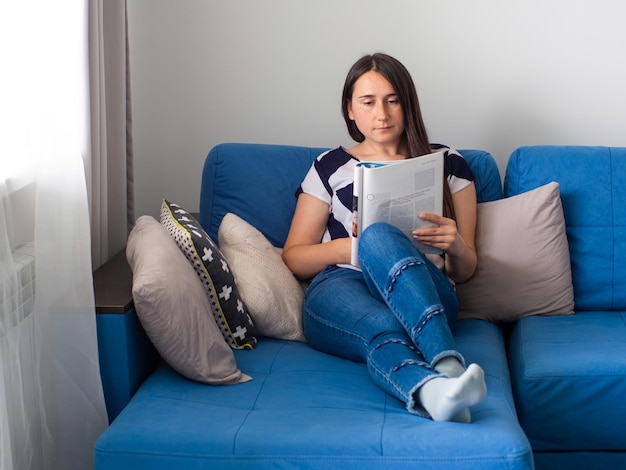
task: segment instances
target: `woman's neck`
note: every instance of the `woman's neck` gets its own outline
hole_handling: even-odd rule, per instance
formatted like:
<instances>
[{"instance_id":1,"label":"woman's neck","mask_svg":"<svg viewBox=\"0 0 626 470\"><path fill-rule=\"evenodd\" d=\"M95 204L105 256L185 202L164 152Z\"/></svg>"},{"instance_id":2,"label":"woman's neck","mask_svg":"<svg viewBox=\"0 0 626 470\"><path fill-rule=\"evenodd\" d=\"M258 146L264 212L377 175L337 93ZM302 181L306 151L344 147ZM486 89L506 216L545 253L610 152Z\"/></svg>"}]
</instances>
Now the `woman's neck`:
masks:
<instances>
[{"instance_id":1,"label":"woman's neck","mask_svg":"<svg viewBox=\"0 0 626 470\"><path fill-rule=\"evenodd\" d=\"M401 160L407 158L406 153L402 147L396 144L392 145L381 145L370 142L366 140L349 149L348 152L357 158L362 161L382 161Z\"/></svg>"}]
</instances>

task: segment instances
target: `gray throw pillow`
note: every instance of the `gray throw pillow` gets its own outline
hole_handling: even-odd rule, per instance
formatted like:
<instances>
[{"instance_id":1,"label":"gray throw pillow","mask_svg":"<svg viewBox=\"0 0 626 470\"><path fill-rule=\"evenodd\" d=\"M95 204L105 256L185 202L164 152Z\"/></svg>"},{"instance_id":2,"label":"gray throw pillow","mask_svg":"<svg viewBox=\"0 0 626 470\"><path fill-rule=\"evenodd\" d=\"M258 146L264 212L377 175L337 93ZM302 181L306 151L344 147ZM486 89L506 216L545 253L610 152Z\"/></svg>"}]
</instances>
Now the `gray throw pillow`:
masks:
<instances>
[{"instance_id":1,"label":"gray throw pillow","mask_svg":"<svg viewBox=\"0 0 626 470\"><path fill-rule=\"evenodd\" d=\"M233 352L224 339L213 317L205 290L193 269L165 228L151 216L142 216L137 221L129 236L126 250L127 258L133 273L132 294L137 315L148 336L164 360L181 375L193 380L209 384L235 384L250 380L249 376L241 373L236 364Z\"/></svg>"}]
</instances>

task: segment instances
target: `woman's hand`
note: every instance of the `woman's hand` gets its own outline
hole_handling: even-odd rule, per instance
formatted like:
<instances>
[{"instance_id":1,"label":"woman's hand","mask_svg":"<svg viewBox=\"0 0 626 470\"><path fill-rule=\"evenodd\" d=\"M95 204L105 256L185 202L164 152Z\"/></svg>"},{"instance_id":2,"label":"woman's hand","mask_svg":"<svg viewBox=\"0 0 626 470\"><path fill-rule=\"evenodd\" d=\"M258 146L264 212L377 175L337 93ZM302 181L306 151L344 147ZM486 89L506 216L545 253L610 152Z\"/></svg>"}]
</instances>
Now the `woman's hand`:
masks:
<instances>
[{"instance_id":1,"label":"woman's hand","mask_svg":"<svg viewBox=\"0 0 626 470\"><path fill-rule=\"evenodd\" d=\"M473 183L452 195L456 216L456 221L448 218L430 213L419 214L421 219L431 222L434 226L417 229L413 231L413 237L421 243L441 249L446 253L445 262L445 273L456 282L464 282L472 276L477 266L477 257L475 245L476 217L476 198L475 187Z\"/></svg>"},{"instance_id":2,"label":"woman's hand","mask_svg":"<svg viewBox=\"0 0 626 470\"><path fill-rule=\"evenodd\" d=\"M458 234L456 222L452 219L431 213L420 213L419 218L432 224L431 226L415 229L412 233L415 240L422 244L434 247L446 252L454 252L455 243L457 240Z\"/></svg>"}]
</instances>

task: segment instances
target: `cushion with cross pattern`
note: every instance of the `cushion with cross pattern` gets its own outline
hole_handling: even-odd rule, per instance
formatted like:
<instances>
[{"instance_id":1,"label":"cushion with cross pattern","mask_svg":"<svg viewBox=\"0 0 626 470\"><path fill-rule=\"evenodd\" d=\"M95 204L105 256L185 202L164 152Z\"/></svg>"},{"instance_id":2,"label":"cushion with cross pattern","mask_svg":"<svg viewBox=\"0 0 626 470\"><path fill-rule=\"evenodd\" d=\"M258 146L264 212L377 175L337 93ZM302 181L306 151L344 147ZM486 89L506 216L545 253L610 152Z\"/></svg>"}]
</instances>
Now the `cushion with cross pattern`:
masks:
<instances>
[{"instance_id":1,"label":"cushion with cross pattern","mask_svg":"<svg viewBox=\"0 0 626 470\"><path fill-rule=\"evenodd\" d=\"M248 310L241 298L234 277L226 260L217 246L193 216L187 210L163 198L161 207L160 222L168 231L194 268L200 278L209 298L211 309L226 341L235 349L252 349L256 344L256 328Z\"/></svg>"}]
</instances>

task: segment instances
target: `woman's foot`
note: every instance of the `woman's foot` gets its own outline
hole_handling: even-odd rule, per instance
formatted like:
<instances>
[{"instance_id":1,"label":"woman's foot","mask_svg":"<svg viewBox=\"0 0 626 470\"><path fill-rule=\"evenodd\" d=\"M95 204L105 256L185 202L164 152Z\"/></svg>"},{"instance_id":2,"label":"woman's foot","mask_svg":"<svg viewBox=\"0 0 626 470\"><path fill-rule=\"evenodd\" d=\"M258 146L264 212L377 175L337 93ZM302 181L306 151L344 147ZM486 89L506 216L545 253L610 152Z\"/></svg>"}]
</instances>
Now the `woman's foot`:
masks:
<instances>
[{"instance_id":1,"label":"woman's foot","mask_svg":"<svg viewBox=\"0 0 626 470\"><path fill-rule=\"evenodd\" d=\"M459 377L465 372L465 368L459 360L459 359L453 356L447 356L437 362L434 367L436 371L449 377Z\"/></svg>"},{"instance_id":2,"label":"woman's foot","mask_svg":"<svg viewBox=\"0 0 626 470\"><path fill-rule=\"evenodd\" d=\"M423 384L418 391L418 397L422 405L435 421L471 422L469 408L482 400L486 394L486 385L482 368L476 364L471 364L463 374L455 378L436 377Z\"/></svg>"}]
</instances>

